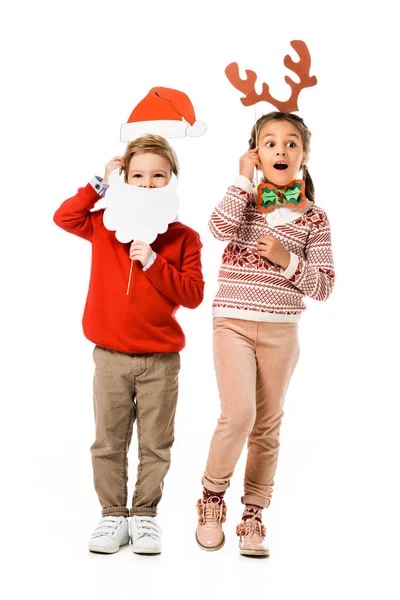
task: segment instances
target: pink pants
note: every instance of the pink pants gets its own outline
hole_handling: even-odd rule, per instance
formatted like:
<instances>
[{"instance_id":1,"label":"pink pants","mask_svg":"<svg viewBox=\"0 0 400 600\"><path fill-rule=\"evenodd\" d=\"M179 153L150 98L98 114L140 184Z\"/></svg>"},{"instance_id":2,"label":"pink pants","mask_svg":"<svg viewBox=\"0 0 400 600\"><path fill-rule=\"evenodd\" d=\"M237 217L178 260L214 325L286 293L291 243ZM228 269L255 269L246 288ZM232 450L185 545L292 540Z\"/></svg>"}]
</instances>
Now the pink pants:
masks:
<instances>
[{"instance_id":1,"label":"pink pants","mask_svg":"<svg viewBox=\"0 0 400 600\"><path fill-rule=\"evenodd\" d=\"M279 450L279 434L285 395L299 357L298 328L297 323L256 322L230 318L216 317L214 321L214 360L221 405L221 415L212 439L206 468L203 478L203 485L211 491L220 492L227 488L247 438L248 450L242 503L266 507L270 504Z\"/></svg>"}]
</instances>

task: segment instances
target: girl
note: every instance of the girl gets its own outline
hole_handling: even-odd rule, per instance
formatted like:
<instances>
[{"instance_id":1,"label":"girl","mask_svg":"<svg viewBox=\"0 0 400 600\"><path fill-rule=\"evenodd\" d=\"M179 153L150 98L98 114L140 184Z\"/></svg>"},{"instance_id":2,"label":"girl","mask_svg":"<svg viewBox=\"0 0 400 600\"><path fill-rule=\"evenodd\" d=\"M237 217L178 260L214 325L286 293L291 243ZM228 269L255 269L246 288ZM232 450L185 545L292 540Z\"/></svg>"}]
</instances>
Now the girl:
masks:
<instances>
[{"instance_id":1,"label":"girl","mask_svg":"<svg viewBox=\"0 0 400 600\"><path fill-rule=\"evenodd\" d=\"M220 240L230 240L223 254L219 277L219 288L213 304L214 328L214 360L221 405L221 413L211 444L203 481L203 497L197 504L199 519L196 535L197 542L204 550L217 550L225 543L222 525L226 517L225 492L247 438L248 450L242 501L244 510L241 523L236 527L241 554L269 556L264 540L266 531L262 521L262 509L270 505L279 450L279 433L285 395L299 356L298 335L298 322L305 307L303 297L307 295L317 300L326 300L332 291L334 276L329 223L325 212L314 204L314 186L307 167L311 134L301 118L289 112L271 112L258 119L253 128L248 151L240 158L240 174L213 212L209 223L213 235ZM251 182L255 168L262 170L264 178L255 195ZM302 180L295 180L300 170L303 176Z\"/></svg>"}]
</instances>

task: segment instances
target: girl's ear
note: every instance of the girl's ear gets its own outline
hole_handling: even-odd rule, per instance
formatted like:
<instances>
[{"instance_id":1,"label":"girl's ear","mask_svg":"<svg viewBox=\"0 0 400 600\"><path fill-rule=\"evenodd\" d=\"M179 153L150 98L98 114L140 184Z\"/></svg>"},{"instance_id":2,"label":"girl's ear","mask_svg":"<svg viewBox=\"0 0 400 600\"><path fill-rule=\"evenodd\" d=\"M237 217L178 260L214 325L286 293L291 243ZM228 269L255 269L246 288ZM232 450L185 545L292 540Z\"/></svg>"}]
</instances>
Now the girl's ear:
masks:
<instances>
[{"instance_id":1,"label":"girl's ear","mask_svg":"<svg viewBox=\"0 0 400 600\"><path fill-rule=\"evenodd\" d=\"M302 166L306 164L308 162L309 156L308 152L304 152L302 156L301 163Z\"/></svg>"}]
</instances>

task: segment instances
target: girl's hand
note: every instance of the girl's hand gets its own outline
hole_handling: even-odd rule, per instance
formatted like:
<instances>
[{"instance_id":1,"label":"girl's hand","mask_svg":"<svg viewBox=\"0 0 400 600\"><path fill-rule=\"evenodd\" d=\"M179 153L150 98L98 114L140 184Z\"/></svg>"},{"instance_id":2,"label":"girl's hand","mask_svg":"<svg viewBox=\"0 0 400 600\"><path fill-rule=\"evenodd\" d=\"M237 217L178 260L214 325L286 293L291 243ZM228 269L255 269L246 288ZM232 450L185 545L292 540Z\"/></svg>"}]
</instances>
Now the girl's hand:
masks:
<instances>
[{"instance_id":1,"label":"girl's hand","mask_svg":"<svg viewBox=\"0 0 400 600\"><path fill-rule=\"evenodd\" d=\"M144 268L151 256L153 251L150 245L144 242L138 241L133 241L130 247L130 253L129 255L132 260L139 260Z\"/></svg>"},{"instance_id":2,"label":"girl's hand","mask_svg":"<svg viewBox=\"0 0 400 600\"><path fill-rule=\"evenodd\" d=\"M245 153L240 159L240 166L239 171L240 175L244 176L251 180L253 179L254 171L254 167L258 170L262 169L258 153L258 146L256 148Z\"/></svg>"},{"instance_id":3,"label":"girl's hand","mask_svg":"<svg viewBox=\"0 0 400 600\"><path fill-rule=\"evenodd\" d=\"M258 247L257 249L260 256L267 258L267 259L285 269L289 266L290 260L290 253L281 243L278 239L273 236L269 235L263 235L258 241Z\"/></svg>"},{"instance_id":4,"label":"girl's hand","mask_svg":"<svg viewBox=\"0 0 400 600\"><path fill-rule=\"evenodd\" d=\"M105 168L105 172L102 183L107 184L108 184L108 178L111 172L117 168L119 168L119 173L121 176L122 169L124 166L124 161L123 157L119 156L115 156L112 160L107 163Z\"/></svg>"}]
</instances>

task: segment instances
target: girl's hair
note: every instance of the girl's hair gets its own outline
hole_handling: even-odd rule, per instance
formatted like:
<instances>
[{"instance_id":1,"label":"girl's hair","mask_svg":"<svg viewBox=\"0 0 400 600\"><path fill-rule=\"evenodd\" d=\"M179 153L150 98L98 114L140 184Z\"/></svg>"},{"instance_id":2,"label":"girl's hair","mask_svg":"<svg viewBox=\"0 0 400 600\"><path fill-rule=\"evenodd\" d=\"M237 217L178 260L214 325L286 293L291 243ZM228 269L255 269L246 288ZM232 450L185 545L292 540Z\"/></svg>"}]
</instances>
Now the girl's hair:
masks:
<instances>
[{"instance_id":1,"label":"girl's hair","mask_svg":"<svg viewBox=\"0 0 400 600\"><path fill-rule=\"evenodd\" d=\"M167 141L166 139L157 135L147 134L136 139L128 144L123 155L124 161L124 178L126 183L130 161L135 154L144 153L152 153L157 154L165 158L169 163L172 171L178 178L179 174L179 164L177 156L174 150Z\"/></svg>"},{"instance_id":2,"label":"girl's hair","mask_svg":"<svg viewBox=\"0 0 400 600\"><path fill-rule=\"evenodd\" d=\"M311 132L305 124L302 118L292 113L275 111L266 114L259 118L254 125L251 132L251 136L249 142L249 149L254 149L257 145L259 137L260 131L264 124L270 121L281 121L285 120L291 123L296 127L300 134L303 146L305 152L310 153L310 148ZM302 166L304 180L306 185L306 194L308 199L314 202L315 198L314 185L310 174L306 165Z\"/></svg>"}]
</instances>

